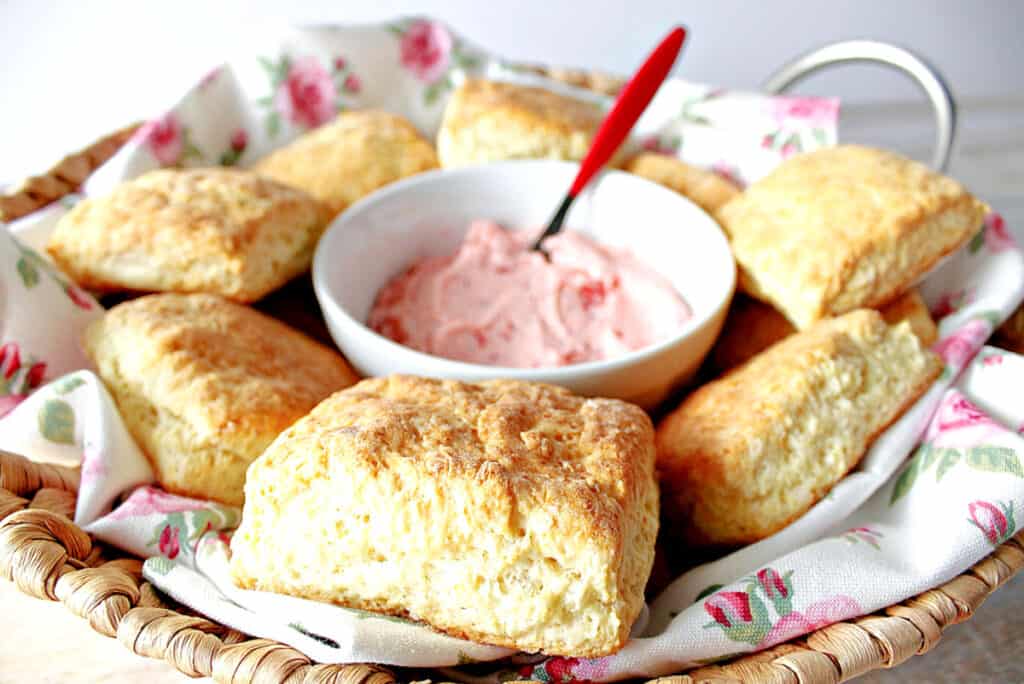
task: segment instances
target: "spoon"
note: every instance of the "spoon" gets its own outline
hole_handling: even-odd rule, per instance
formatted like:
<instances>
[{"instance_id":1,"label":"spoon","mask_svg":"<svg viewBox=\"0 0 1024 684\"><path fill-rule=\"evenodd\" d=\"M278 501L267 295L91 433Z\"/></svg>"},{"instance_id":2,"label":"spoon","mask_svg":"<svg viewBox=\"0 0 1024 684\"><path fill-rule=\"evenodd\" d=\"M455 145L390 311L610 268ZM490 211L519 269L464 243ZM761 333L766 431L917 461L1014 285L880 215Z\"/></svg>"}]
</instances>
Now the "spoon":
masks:
<instances>
[{"instance_id":1,"label":"spoon","mask_svg":"<svg viewBox=\"0 0 1024 684\"><path fill-rule=\"evenodd\" d=\"M560 231L570 206L579 194L619 147L646 108L671 69L683 44L686 34L684 27L675 27L657 46L623 88L599 128L568 193L548 225L532 246L531 250L544 252L540 245L544 239Z\"/></svg>"}]
</instances>

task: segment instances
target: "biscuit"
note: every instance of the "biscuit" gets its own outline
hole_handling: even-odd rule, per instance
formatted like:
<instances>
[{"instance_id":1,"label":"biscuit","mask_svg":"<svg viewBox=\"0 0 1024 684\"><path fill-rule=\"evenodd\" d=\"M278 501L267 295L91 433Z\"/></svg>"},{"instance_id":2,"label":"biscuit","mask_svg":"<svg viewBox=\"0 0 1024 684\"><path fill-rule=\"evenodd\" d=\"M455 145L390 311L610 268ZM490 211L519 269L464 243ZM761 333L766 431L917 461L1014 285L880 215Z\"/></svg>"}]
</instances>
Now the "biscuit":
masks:
<instances>
[{"instance_id":1,"label":"biscuit","mask_svg":"<svg viewBox=\"0 0 1024 684\"><path fill-rule=\"evenodd\" d=\"M792 157L719 210L716 216L728 235L740 270L740 286L752 296L772 304L798 328L804 328L822 318L838 315L857 308L882 306L910 287L940 259L955 250L977 232L986 210L983 205L954 180L933 172L921 164L889 152L858 146L839 146Z\"/></svg>"},{"instance_id":2,"label":"biscuit","mask_svg":"<svg viewBox=\"0 0 1024 684\"><path fill-rule=\"evenodd\" d=\"M688 198L707 212L713 212L740 193L740 188L730 181L714 172L690 165L674 157L653 153L641 153L629 159L623 167L625 171L641 176L671 189Z\"/></svg>"},{"instance_id":3,"label":"biscuit","mask_svg":"<svg viewBox=\"0 0 1024 684\"><path fill-rule=\"evenodd\" d=\"M535 87L469 78L451 97L445 111L437 142L438 154L442 167L447 168L508 159L537 158L581 160L588 150L592 139L603 118L603 112L598 105Z\"/></svg>"},{"instance_id":4,"label":"biscuit","mask_svg":"<svg viewBox=\"0 0 1024 684\"><path fill-rule=\"evenodd\" d=\"M700 387L660 423L657 432L658 467L661 478L663 519L667 529L692 546L731 546L752 543L780 530L821 499L862 458L871 442L923 393L940 372L943 364L933 352L923 349L907 323L889 327L875 310L858 310L834 319L827 319L776 344L723 377Z\"/></svg>"},{"instance_id":5,"label":"biscuit","mask_svg":"<svg viewBox=\"0 0 1024 684\"><path fill-rule=\"evenodd\" d=\"M253 168L257 173L305 191L324 203L332 216L339 214L356 201L377 189L402 178L438 167L437 157L432 145L422 137L415 127L403 117L377 110L342 112L334 121L306 133L293 142L273 152L256 163Z\"/></svg>"},{"instance_id":6,"label":"biscuit","mask_svg":"<svg viewBox=\"0 0 1024 684\"><path fill-rule=\"evenodd\" d=\"M743 295L738 295L733 302L722 331L712 350L712 365L717 372L724 372L741 364L772 345L794 333L796 329L779 312L769 305ZM937 340L937 329L922 298L916 290L911 290L878 310L887 323L894 324L906 320L924 347L930 347Z\"/></svg>"},{"instance_id":7,"label":"biscuit","mask_svg":"<svg viewBox=\"0 0 1024 684\"><path fill-rule=\"evenodd\" d=\"M155 170L119 185L109 195L82 200L60 220L46 248L59 267L83 287L101 291L152 291L203 292L245 302L257 300L309 268L314 248L327 220L324 208L309 195L246 171L225 168Z\"/></svg>"},{"instance_id":8,"label":"biscuit","mask_svg":"<svg viewBox=\"0 0 1024 684\"><path fill-rule=\"evenodd\" d=\"M357 381L356 376L340 355L275 320L246 307L211 295L160 294L139 298L115 306L86 330L85 349L117 404L127 427L153 465L158 483L170 492L237 505L242 504L246 469L279 433L308 412L324 397Z\"/></svg>"},{"instance_id":9,"label":"biscuit","mask_svg":"<svg viewBox=\"0 0 1024 684\"><path fill-rule=\"evenodd\" d=\"M280 436L250 468L241 526L232 539L232 572L240 586L418 619L450 635L531 652L591 657L607 654L623 646L643 604L643 589L652 566L658 514L652 425L640 408L617 400L580 398L552 385L502 380L474 384L402 376L368 379L327 399Z\"/></svg>"}]
</instances>

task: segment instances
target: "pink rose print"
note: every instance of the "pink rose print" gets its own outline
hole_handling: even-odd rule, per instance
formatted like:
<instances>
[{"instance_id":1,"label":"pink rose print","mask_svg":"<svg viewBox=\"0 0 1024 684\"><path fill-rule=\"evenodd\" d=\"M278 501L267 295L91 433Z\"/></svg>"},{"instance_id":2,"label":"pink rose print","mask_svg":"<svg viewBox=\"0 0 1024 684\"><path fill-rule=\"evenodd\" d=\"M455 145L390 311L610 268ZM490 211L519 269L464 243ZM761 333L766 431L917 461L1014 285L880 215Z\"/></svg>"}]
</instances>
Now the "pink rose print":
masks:
<instances>
[{"instance_id":1,"label":"pink rose print","mask_svg":"<svg viewBox=\"0 0 1024 684\"><path fill-rule=\"evenodd\" d=\"M545 670L549 677L549 682L570 682L575 681L572 670L579 662L579 658L572 658L556 657L550 659L545 662Z\"/></svg>"},{"instance_id":2,"label":"pink rose print","mask_svg":"<svg viewBox=\"0 0 1024 684\"><path fill-rule=\"evenodd\" d=\"M989 251L996 253L1016 247L1016 243L1013 237L1008 231L1006 227L1005 222L1001 215L994 213L989 213L986 217L984 223L984 238L985 244Z\"/></svg>"},{"instance_id":3,"label":"pink rose print","mask_svg":"<svg viewBox=\"0 0 1024 684\"><path fill-rule=\"evenodd\" d=\"M860 615L864 612L860 605L853 598L843 595L838 595L812 604L803 611L795 611L783 616L779 621L774 624L756 648L761 650L834 623Z\"/></svg>"},{"instance_id":4,"label":"pink rose print","mask_svg":"<svg viewBox=\"0 0 1024 684\"><path fill-rule=\"evenodd\" d=\"M98 481L105 477L107 473L107 469L100 452L87 448L83 454L83 459L81 469L81 486Z\"/></svg>"},{"instance_id":5,"label":"pink rose print","mask_svg":"<svg viewBox=\"0 0 1024 684\"><path fill-rule=\"evenodd\" d=\"M239 153L243 151L247 147L248 139L248 135L245 129L240 128L235 131L230 140L230 145L232 150Z\"/></svg>"},{"instance_id":6,"label":"pink rose print","mask_svg":"<svg viewBox=\"0 0 1024 684\"><path fill-rule=\"evenodd\" d=\"M118 520L155 514L163 514L203 509L207 506L200 501L168 493L161 489L146 485L138 488L119 506L108 515L111 520Z\"/></svg>"},{"instance_id":7,"label":"pink rose print","mask_svg":"<svg viewBox=\"0 0 1024 684\"><path fill-rule=\"evenodd\" d=\"M27 398L27 395L19 394L14 394L0 397L0 418L5 416Z\"/></svg>"},{"instance_id":8,"label":"pink rose print","mask_svg":"<svg viewBox=\"0 0 1024 684\"><path fill-rule=\"evenodd\" d=\"M95 302L91 296L79 287L73 284L68 284L65 288L65 292L74 305L83 310L91 310L96 306Z\"/></svg>"},{"instance_id":9,"label":"pink rose print","mask_svg":"<svg viewBox=\"0 0 1024 684\"><path fill-rule=\"evenodd\" d=\"M670 156L675 156L678 150L679 144L679 139L675 137L652 135L645 138L641 141L641 148L648 152Z\"/></svg>"},{"instance_id":10,"label":"pink rose print","mask_svg":"<svg viewBox=\"0 0 1024 684\"><path fill-rule=\"evenodd\" d=\"M400 61L416 78L427 83L434 83L444 75L449 65L449 58L453 45L452 37L444 25L437 22L422 20L413 23L405 31L400 42Z\"/></svg>"},{"instance_id":11,"label":"pink rose print","mask_svg":"<svg viewBox=\"0 0 1024 684\"><path fill-rule=\"evenodd\" d=\"M727 628L742 623L748 623L752 621L752 615L750 605L750 598L746 592L720 592L707 599L704 604L705 611L719 624Z\"/></svg>"},{"instance_id":12,"label":"pink rose print","mask_svg":"<svg viewBox=\"0 0 1024 684\"><path fill-rule=\"evenodd\" d=\"M785 598L789 597L789 591L785 585L781 576L774 570L770 568L757 571L757 579L765 593L769 599L774 599L778 597Z\"/></svg>"},{"instance_id":13,"label":"pink rose print","mask_svg":"<svg viewBox=\"0 0 1024 684\"><path fill-rule=\"evenodd\" d=\"M248 132L243 128L239 128L234 131L229 140L229 147L221 156L219 162L221 166L232 166L238 163L248 144L249 140Z\"/></svg>"},{"instance_id":14,"label":"pink rose print","mask_svg":"<svg viewBox=\"0 0 1024 684\"><path fill-rule=\"evenodd\" d=\"M792 611L792 587L790 583L792 571L783 576L771 568L765 568L756 572L756 579L763 593L772 603L777 613L781 615L787 614Z\"/></svg>"},{"instance_id":15,"label":"pink rose print","mask_svg":"<svg viewBox=\"0 0 1024 684\"><path fill-rule=\"evenodd\" d=\"M993 434L1001 432L1003 428L974 405L962 394L952 389L941 402L925 434L924 441L935 447L969 447L989 442Z\"/></svg>"},{"instance_id":16,"label":"pink rose print","mask_svg":"<svg viewBox=\"0 0 1024 684\"><path fill-rule=\"evenodd\" d=\"M41 362L32 365L27 372L25 379L25 384L28 389L35 389L41 384L44 378L46 370L46 364Z\"/></svg>"},{"instance_id":17,"label":"pink rose print","mask_svg":"<svg viewBox=\"0 0 1024 684\"><path fill-rule=\"evenodd\" d=\"M780 126L789 119L797 119L808 125L820 127L832 125L838 117L839 103L837 99L827 98L784 97L780 96L772 98L773 114L775 120Z\"/></svg>"},{"instance_id":18,"label":"pink rose print","mask_svg":"<svg viewBox=\"0 0 1024 684\"><path fill-rule=\"evenodd\" d=\"M798 153L799 149L796 145L788 143L781 148L780 152L783 159L786 159Z\"/></svg>"},{"instance_id":19,"label":"pink rose print","mask_svg":"<svg viewBox=\"0 0 1024 684\"><path fill-rule=\"evenodd\" d=\"M539 663L521 666L518 670L519 679L529 679L561 684L590 682L599 679L607 673L609 658L582 659L578 658L553 657Z\"/></svg>"},{"instance_id":20,"label":"pink rose print","mask_svg":"<svg viewBox=\"0 0 1024 684\"><path fill-rule=\"evenodd\" d=\"M990 544L996 546L1006 541L1015 531L1014 513L1012 501L1008 503L997 502L998 507L992 503L978 500L968 504L969 522L980 530Z\"/></svg>"},{"instance_id":21,"label":"pink rose print","mask_svg":"<svg viewBox=\"0 0 1024 684\"><path fill-rule=\"evenodd\" d=\"M336 109L337 90L332 76L314 56L303 56L291 62L286 76L274 97L274 105L277 111L294 123L313 129L334 117Z\"/></svg>"},{"instance_id":22,"label":"pink rose print","mask_svg":"<svg viewBox=\"0 0 1024 684\"><path fill-rule=\"evenodd\" d=\"M347 67L347 62L344 57L339 56L334 59L333 64L335 71L342 71Z\"/></svg>"},{"instance_id":23,"label":"pink rose print","mask_svg":"<svg viewBox=\"0 0 1024 684\"><path fill-rule=\"evenodd\" d=\"M183 131L179 121L173 112L169 112L162 117L150 121L143 125L135 135L136 140L145 145L161 165L168 166L176 164L181 158L184 150Z\"/></svg>"},{"instance_id":24,"label":"pink rose print","mask_svg":"<svg viewBox=\"0 0 1024 684\"><path fill-rule=\"evenodd\" d=\"M166 525L160 534L158 547L161 554L172 560L180 553L179 538L179 528L170 525Z\"/></svg>"},{"instance_id":25,"label":"pink rose print","mask_svg":"<svg viewBox=\"0 0 1024 684\"><path fill-rule=\"evenodd\" d=\"M199 83L199 89L206 89L209 87L218 79L222 72L222 66L217 66L205 74Z\"/></svg>"},{"instance_id":26,"label":"pink rose print","mask_svg":"<svg viewBox=\"0 0 1024 684\"><path fill-rule=\"evenodd\" d=\"M740 188L744 188L746 184L740 177L737 168L724 161L719 161L712 165L712 170L717 174Z\"/></svg>"},{"instance_id":27,"label":"pink rose print","mask_svg":"<svg viewBox=\"0 0 1024 684\"><path fill-rule=\"evenodd\" d=\"M21 365L20 360L20 351L18 345L13 342L8 342L0 346L0 371L5 379L10 380L16 371L18 371Z\"/></svg>"},{"instance_id":28,"label":"pink rose print","mask_svg":"<svg viewBox=\"0 0 1024 684\"><path fill-rule=\"evenodd\" d=\"M840 536L853 545L862 542L876 550L880 550L879 540L885 536L882 533L871 528L862 526L849 529Z\"/></svg>"},{"instance_id":29,"label":"pink rose print","mask_svg":"<svg viewBox=\"0 0 1024 684\"><path fill-rule=\"evenodd\" d=\"M964 289L944 293L939 299L931 313L935 319L940 319L960 309L971 301L970 293Z\"/></svg>"},{"instance_id":30,"label":"pink rose print","mask_svg":"<svg viewBox=\"0 0 1024 684\"><path fill-rule=\"evenodd\" d=\"M933 349L943 360L945 364L959 370L963 368L974 356L991 333L991 325L988 321L981 319L973 319L934 345Z\"/></svg>"},{"instance_id":31,"label":"pink rose print","mask_svg":"<svg viewBox=\"0 0 1024 684\"><path fill-rule=\"evenodd\" d=\"M355 73L351 73L346 76L342 86L346 92L355 94L360 92L362 88L362 82L359 76Z\"/></svg>"},{"instance_id":32,"label":"pink rose print","mask_svg":"<svg viewBox=\"0 0 1024 684\"><path fill-rule=\"evenodd\" d=\"M982 362L984 366L988 367L991 366L1001 365L1004 359L1004 355L996 353L997 354L991 354L985 357Z\"/></svg>"}]
</instances>

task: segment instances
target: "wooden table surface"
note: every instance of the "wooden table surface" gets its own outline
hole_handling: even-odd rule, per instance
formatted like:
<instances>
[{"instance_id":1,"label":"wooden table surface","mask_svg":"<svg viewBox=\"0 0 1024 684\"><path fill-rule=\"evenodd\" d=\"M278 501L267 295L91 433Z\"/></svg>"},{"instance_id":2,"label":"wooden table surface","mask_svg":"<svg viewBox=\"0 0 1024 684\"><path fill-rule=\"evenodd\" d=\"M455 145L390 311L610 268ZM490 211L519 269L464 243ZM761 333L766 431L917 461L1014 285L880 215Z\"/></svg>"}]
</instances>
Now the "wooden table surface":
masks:
<instances>
[{"instance_id":1,"label":"wooden table surface","mask_svg":"<svg viewBox=\"0 0 1024 684\"><path fill-rule=\"evenodd\" d=\"M118 641L94 633L86 622L68 612L62 605L26 597L5 579L0 584L0 684L35 682L43 684L129 683L166 684L192 681L163 662L139 657L126 650ZM869 684L903 681L920 682L1024 682L1024 660L1019 653L1024 640L1024 575L1016 577L987 601L970 622L950 628L932 653L912 659L895 670L872 673L859 680ZM962 103L959 146L950 172L1005 214L1009 225L1024 235L1024 116L1024 98ZM930 155L931 130L925 122L929 115L925 108L911 105L859 107L843 113L842 140L887 146L926 160Z\"/></svg>"}]
</instances>

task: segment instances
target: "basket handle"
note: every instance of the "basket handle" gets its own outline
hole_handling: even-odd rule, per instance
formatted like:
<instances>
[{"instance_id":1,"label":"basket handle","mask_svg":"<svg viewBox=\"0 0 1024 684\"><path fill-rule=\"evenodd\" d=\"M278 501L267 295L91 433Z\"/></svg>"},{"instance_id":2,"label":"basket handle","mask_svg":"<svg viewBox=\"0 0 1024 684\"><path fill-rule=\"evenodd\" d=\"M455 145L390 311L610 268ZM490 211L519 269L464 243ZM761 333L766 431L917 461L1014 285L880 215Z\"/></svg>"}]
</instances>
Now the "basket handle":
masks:
<instances>
[{"instance_id":1,"label":"basket handle","mask_svg":"<svg viewBox=\"0 0 1024 684\"><path fill-rule=\"evenodd\" d=\"M949 87L939 72L922 58L903 48L882 42L866 40L852 40L827 45L808 52L780 68L764 82L764 90L771 94L780 94L813 73L830 66L853 63L870 63L888 66L909 75L922 89L932 104L936 123L935 147L931 166L940 171L945 171L949 163L956 132L956 105Z\"/></svg>"}]
</instances>

